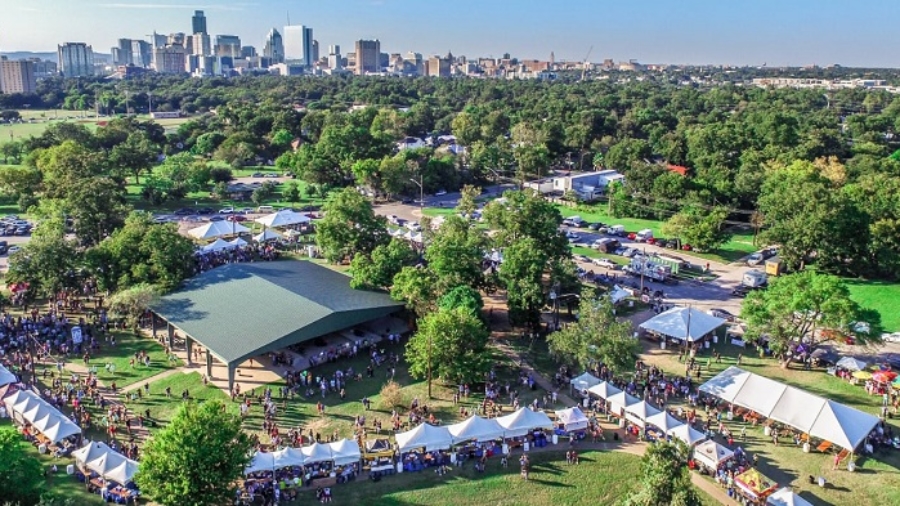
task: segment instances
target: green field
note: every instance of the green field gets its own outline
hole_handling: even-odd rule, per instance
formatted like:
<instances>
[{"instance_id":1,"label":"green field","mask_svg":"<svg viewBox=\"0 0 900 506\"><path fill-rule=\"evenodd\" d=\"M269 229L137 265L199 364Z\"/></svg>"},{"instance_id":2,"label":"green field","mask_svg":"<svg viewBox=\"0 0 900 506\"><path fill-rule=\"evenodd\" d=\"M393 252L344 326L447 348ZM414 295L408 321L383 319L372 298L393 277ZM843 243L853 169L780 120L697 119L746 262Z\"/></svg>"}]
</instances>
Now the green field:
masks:
<instances>
[{"instance_id":1,"label":"green field","mask_svg":"<svg viewBox=\"0 0 900 506\"><path fill-rule=\"evenodd\" d=\"M878 311L881 316L881 323L887 333L900 331L900 283L894 283L875 281L868 281L846 280L853 300L865 307Z\"/></svg>"},{"instance_id":2,"label":"green field","mask_svg":"<svg viewBox=\"0 0 900 506\"><path fill-rule=\"evenodd\" d=\"M180 361L172 363L168 359L162 346L150 339L145 339L128 332L115 332L116 338L116 347L112 348L108 343L104 343L100 353L92 357L89 365L97 367L97 377L106 385L110 385L114 380L118 388L122 388L180 365ZM149 367L136 363L133 368L129 362L139 351L147 351L151 360ZM106 367L107 363L115 366L112 373Z\"/></svg>"},{"instance_id":3,"label":"green field","mask_svg":"<svg viewBox=\"0 0 900 506\"><path fill-rule=\"evenodd\" d=\"M92 110L87 112L63 110L19 110L20 115L27 121L21 124L0 124L0 144L12 140L21 140L29 137L41 135L51 124L62 122L72 122L82 124L93 130L99 125L107 122L112 118L106 117L97 118ZM153 120L169 131L190 120L190 118L166 118ZM138 115L137 118L145 121L150 119L149 115ZM35 122L27 122L32 118Z\"/></svg>"}]
</instances>

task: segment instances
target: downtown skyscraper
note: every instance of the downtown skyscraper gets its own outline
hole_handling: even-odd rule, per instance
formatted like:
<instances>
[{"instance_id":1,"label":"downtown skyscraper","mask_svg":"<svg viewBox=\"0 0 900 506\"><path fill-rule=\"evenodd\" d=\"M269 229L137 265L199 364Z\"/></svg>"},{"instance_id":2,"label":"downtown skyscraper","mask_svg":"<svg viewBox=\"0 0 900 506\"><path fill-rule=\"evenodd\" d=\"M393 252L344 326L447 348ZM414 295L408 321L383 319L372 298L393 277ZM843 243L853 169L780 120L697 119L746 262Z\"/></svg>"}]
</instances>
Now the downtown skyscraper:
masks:
<instances>
[{"instance_id":1,"label":"downtown skyscraper","mask_svg":"<svg viewBox=\"0 0 900 506\"><path fill-rule=\"evenodd\" d=\"M310 66L314 63L313 58L313 32L312 28L301 25L294 25L284 27L284 54L286 62L301 63L305 66Z\"/></svg>"}]
</instances>

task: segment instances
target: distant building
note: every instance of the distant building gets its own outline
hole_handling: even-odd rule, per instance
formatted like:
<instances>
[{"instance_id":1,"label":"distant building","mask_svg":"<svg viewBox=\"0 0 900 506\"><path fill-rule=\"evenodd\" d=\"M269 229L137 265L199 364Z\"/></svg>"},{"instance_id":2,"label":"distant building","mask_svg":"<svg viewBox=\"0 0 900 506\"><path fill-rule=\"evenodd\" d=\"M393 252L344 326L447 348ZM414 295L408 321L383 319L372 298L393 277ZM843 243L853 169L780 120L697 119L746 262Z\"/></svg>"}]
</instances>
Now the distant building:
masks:
<instances>
[{"instance_id":1,"label":"distant building","mask_svg":"<svg viewBox=\"0 0 900 506\"><path fill-rule=\"evenodd\" d=\"M26 61L32 62L36 78L52 77L58 75L58 67L57 63L47 60L42 60L39 58L30 58Z\"/></svg>"},{"instance_id":2,"label":"distant building","mask_svg":"<svg viewBox=\"0 0 900 506\"><path fill-rule=\"evenodd\" d=\"M328 49L329 50L328 59L328 65L329 69L336 70L343 70L343 63L340 49L340 45L330 45Z\"/></svg>"},{"instance_id":3,"label":"distant building","mask_svg":"<svg viewBox=\"0 0 900 506\"><path fill-rule=\"evenodd\" d=\"M301 25L294 25L284 27L284 41L285 61L291 63L301 63L306 66L311 66L313 62L313 32L312 28Z\"/></svg>"},{"instance_id":4,"label":"distant building","mask_svg":"<svg viewBox=\"0 0 900 506\"><path fill-rule=\"evenodd\" d=\"M451 67L452 55L448 55L447 57L434 56L428 59L427 70L426 75L434 77L450 77L451 73Z\"/></svg>"},{"instance_id":5,"label":"distant building","mask_svg":"<svg viewBox=\"0 0 900 506\"><path fill-rule=\"evenodd\" d=\"M187 70L185 49L179 45L168 45L164 47L155 49L153 63L154 68L158 73L169 74L178 74L185 73Z\"/></svg>"},{"instance_id":6,"label":"distant building","mask_svg":"<svg viewBox=\"0 0 900 506\"><path fill-rule=\"evenodd\" d=\"M534 189L542 193L551 193L562 195L569 191L574 192L581 201L593 201L601 195L607 186L613 182L625 180L623 175L614 170L603 170L595 172L570 175L544 179L525 183L526 187Z\"/></svg>"},{"instance_id":7,"label":"distant building","mask_svg":"<svg viewBox=\"0 0 900 506\"><path fill-rule=\"evenodd\" d=\"M192 34L207 34L207 21L204 12L205 11L197 10L192 18Z\"/></svg>"},{"instance_id":8,"label":"distant building","mask_svg":"<svg viewBox=\"0 0 900 506\"><path fill-rule=\"evenodd\" d=\"M25 60L11 61L3 57L0 61L0 90L5 94L21 93L26 94L35 93L36 89L36 80L34 66L33 62Z\"/></svg>"},{"instance_id":9,"label":"distant building","mask_svg":"<svg viewBox=\"0 0 900 506\"><path fill-rule=\"evenodd\" d=\"M133 64L139 67L148 68L152 66L152 56L153 46L148 42L141 40L132 40L132 45L131 49L132 55L132 60Z\"/></svg>"},{"instance_id":10,"label":"distant building","mask_svg":"<svg viewBox=\"0 0 900 506\"><path fill-rule=\"evenodd\" d=\"M266 42L263 51L263 56L269 60L273 64L283 63L285 59L285 50L283 40L281 34L274 28L272 28L266 38Z\"/></svg>"},{"instance_id":11,"label":"distant building","mask_svg":"<svg viewBox=\"0 0 900 506\"><path fill-rule=\"evenodd\" d=\"M376 73L381 71L380 64L380 40L358 40L355 45L356 52L355 53L356 60L355 70L358 75L364 75L367 73Z\"/></svg>"},{"instance_id":12,"label":"distant building","mask_svg":"<svg viewBox=\"0 0 900 506\"><path fill-rule=\"evenodd\" d=\"M320 57L320 49L318 40L313 40L312 43L311 61L313 64L319 61Z\"/></svg>"},{"instance_id":13,"label":"distant building","mask_svg":"<svg viewBox=\"0 0 900 506\"><path fill-rule=\"evenodd\" d=\"M210 56L212 53L212 46L210 36L207 34L198 32L193 35L191 39L192 44L191 51L191 55L204 56Z\"/></svg>"},{"instance_id":14,"label":"distant building","mask_svg":"<svg viewBox=\"0 0 900 506\"><path fill-rule=\"evenodd\" d=\"M230 35L216 35L215 52L215 56L237 58L241 56L241 41L238 36Z\"/></svg>"},{"instance_id":15,"label":"distant building","mask_svg":"<svg viewBox=\"0 0 900 506\"><path fill-rule=\"evenodd\" d=\"M243 46L241 49L241 57L247 59L251 58L255 58L258 56L255 46Z\"/></svg>"},{"instance_id":16,"label":"distant building","mask_svg":"<svg viewBox=\"0 0 900 506\"><path fill-rule=\"evenodd\" d=\"M58 46L58 55L59 69L61 74L66 77L75 77L90 76L94 75L94 60L92 47L84 43L77 43L69 42Z\"/></svg>"},{"instance_id":17,"label":"distant building","mask_svg":"<svg viewBox=\"0 0 900 506\"><path fill-rule=\"evenodd\" d=\"M270 73L282 76L294 76L303 75L304 71L304 67L298 64L278 63L279 64L270 65L269 68Z\"/></svg>"},{"instance_id":18,"label":"distant building","mask_svg":"<svg viewBox=\"0 0 900 506\"><path fill-rule=\"evenodd\" d=\"M112 48L112 61L113 65L129 65L134 63L134 58L132 48L134 42L130 39L123 38L118 40L118 45Z\"/></svg>"}]
</instances>

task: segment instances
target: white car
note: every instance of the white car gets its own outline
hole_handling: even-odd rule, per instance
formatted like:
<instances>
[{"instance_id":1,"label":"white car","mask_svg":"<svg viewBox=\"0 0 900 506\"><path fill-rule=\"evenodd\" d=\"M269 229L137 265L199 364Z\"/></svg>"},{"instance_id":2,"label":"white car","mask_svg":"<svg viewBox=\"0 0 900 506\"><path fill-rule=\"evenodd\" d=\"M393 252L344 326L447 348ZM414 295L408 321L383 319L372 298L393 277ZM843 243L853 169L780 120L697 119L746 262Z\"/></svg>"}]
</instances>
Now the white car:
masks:
<instances>
[{"instance_id":1,"label":"white car","mask_svg":"<svg viewBox=\"0 0 900 506\"><path fill-rule=\"evenodd\" d=\"M607 258L597 258L593 259L593 264L610 269L617 269L619 265L612 261Z\"/></svg>"},{"instance_id":2,"label":"white car","mask_svg":"<svg viewBox=\"0 0 900 506\"><path fill-rule=\"evenodd\" d=\"M570 243L571 242L578 242L581 238L580 234L571 231L566 233L566 236Z\"/></svg>"},{"instance_id":3,"label":"white car","mask_svg":"<svg viewBox=\"0 0 900 506\"><path fill-rule=\"evenodd\" d=\"M225 207L227 208L220 209L217 214L232 214L236 213L234 207Z\"/></svg>"},{"instance_id":4,"label":"white car","mask_svg":"<svg viewBox=\"0 0 900 506\"><path fill-rule=\"evenodd\" d=\"M747 264L751 266L755 266L761 264L765 259L763 253L757 252L752 254L747 257Z\"/></svg>"},{"instance_id":5,"label":"white car","mask_svg":"<svg viewBox=\"0 0 900 506\"><path fill-rule=\"evenodd\" d=\"M439 190L433 195L438 196L443 196L447 194L447 191L445 190Z\"/></svg>"},{"instance_id":6,"label":"white car","mask_svg":"<svg viewBox=\"0 0 900 506\"><path fill-rule=\"evenodd\" d=\"M416 232L421 230L421 228L420 223L412 221L414 222L409 222L405 224L406 228L412 231Z\"/></svg>"}]
</instances>

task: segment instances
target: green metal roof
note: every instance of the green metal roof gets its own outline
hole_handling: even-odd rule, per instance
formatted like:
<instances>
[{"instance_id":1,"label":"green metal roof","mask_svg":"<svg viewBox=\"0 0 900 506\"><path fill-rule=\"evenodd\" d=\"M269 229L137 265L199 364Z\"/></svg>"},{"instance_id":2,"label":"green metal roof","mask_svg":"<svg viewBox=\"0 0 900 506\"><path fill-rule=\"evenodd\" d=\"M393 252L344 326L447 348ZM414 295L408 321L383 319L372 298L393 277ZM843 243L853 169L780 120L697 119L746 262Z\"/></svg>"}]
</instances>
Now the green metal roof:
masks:
<instances>
[{"instance_id":1,"label":"green metal roof","mask_svg":"<svg viewBox=\"0 0 900 506\"><path fill-rule=\"evenodd\" d=\"M162 297L151 309L161 317L204 346L225 363L236 364L255 356L358 325L388 315L403 307L384 293L351 289L348 276L311 262L290 260L286 261L228 264L203 273L187 281L183 289Z\"/></svg>"}]
</instances>

